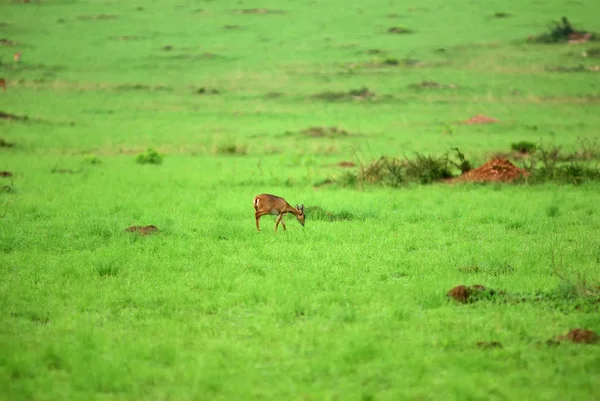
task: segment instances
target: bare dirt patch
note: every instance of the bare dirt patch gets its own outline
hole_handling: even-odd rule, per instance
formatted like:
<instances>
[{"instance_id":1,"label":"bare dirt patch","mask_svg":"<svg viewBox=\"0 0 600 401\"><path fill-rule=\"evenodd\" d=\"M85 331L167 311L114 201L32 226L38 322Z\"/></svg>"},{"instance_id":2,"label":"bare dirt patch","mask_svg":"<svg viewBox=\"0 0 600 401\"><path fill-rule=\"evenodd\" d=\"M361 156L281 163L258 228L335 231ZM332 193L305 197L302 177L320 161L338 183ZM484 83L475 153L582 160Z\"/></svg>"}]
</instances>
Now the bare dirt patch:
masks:
<instances>
[{"instance_id":1,"label":"bare dirt patch","mask_svg":"<svg viewBox=\"0 0 600 401\"><path fill-rule=\"evenodd\" d=\"M83 20L113 20L118 18L118 16L117 15L109 14L98 14L94 15L81 15L77 17L78 19Z\"/></svg>"},{"instance_id":2,"label":"bare dirt patch","mask_svg":"<svg viewBox=\"0 0 600 401\"><path fill-rule=\"evenodd\" d=\"M8 171L0 171L0 177L12 177L13 175L13 173Z\"/></svg>"},{"instance_id":3,"label":"bare dirt patch","mask_svg":"<svg viewBox=\"0 0 600 401\"><path fill-rule=\"evenodd\" d=\"M356 167L357 164L355 162L349 161L342 161L338 163L337 162L337 166L341 167L346 168Z\"/></svg>"},{"instance_id":4,"label":"bare dirt patch","mask_svg":"<svg viewBox=\"0 0 600 401\"><path fill-rule=\"evenodd\" d=\"M482 349L486 349L503 348L503 345L498 341L480 341L476 344L478 348Z\"/></svg>"},{"instance_id":5,"label":"bare dirt patch","mask_svg":"<svg viewBox=\"0 0 600 401\"><path fill-rule=\"evenodd\" d=\"M141 235L149 235L155 233L157 233L159 230L156 226L152 225L148 225L146 226L131 226L125 229L124 231L129 232L139 233Z\"/></svg>"},{"instance_id":6,"label":"bare dirt patch","mask_svg":"<svg viewBox=\"0 0 600 401\"><path fill-rule=\"evenodd\" d=\"M264 8L249 8L251 9L247 9L235 10L234 13L239 14L284 14L287 12L283 10L279 10Z\"/></svg>"},{"instance_id":7,"label":"bare dirt patch","mask_svg":"<svg viewBox=\"0 0 600 401\"><path fill-rule=\"evenodd\" d=\"M570 341L574 343L583 344L595 344L600 340L600 336L598 334L591 330L577 328L570 330L567 334L555 337L557 341Z\"/></svg>"},{"instance_id":8,"label":"bare dirt patch","mask_svg":"<svg viewBox=\"0 0 600 401\"><path fill-rule=\"evenodd\" d=\"M500 121L496 119L485 115L479 114L461 122L463 124L471 125L482 124L488 124L497 123Z\"/></svg>"},{"instance_id":9,"label":"bare dirt patch","mask_svg":"<svg viewBox=\"0 0 600 401\"><path fill-rule=\"evenodd\" d=\"M300 132L303 134L310 137L344 137L352 135L351 133L344 129L335 126L325 127L316 126L314 127L310 127Z\"/></svg>"},{"instance_id":10,"label":"bare dirt patch","mask_svg":"<svg viewBox=\"0 0 600 401\"><path fill-rule=\"evenodd\" d=\"M25 121L29 120L29 117L27 116L21 116L6 112L0 111L0 119L10 120L21 121Z\"/></svg>"},{"instance_id":11,"label":"bare dirt patch","mask_svg":"<svg viewBox=\"0 0 600 401\"><path fill-rule=\"evenodd\" d=\"M114 90L121 91L172 91L173 88L163 85L158 85L136 84L125 84L114 87Z\"/></svg>"},{"instance_id":12,"label":"bare dirt patch","mask_svg":"<svg viewBox=\"0 0 600 401\"><path fill-rule=\"evenodd\" d=\"M531 175L527 171L516 166L507 159L498 158L492 160L477 168L467 171L460 176L449 180L448 182L510 182Z\"/></svg>"},{"instance_id":13,"label":"bare dirt patch","mask_svg":"<svg viewBox=\"0 0 600 401\"><path fill-rule=\"evenodd\" d=\"M469 303L474 302L481 299L495 295L495 291L487 288L482 285L474 285L468 286L464 285L460 285L455 287L448 291L447 296L461 303Z\"/></svg>"},{"instance_id":14,"label":"bare dirt patch","mask_svg":"<svg viewBox=\"0 0 600 401\"><path fill-rule=\"evenodd\" d=\"M421 81L423 82L408 85L409 88L414 89L456 89L458 85L450 84L442 84L438 82L432 81Z\"/></svg>"},{"instance_id":15,"label":"bare dirt patch","mask_svg":"<svg viewBox=\"0 0 600 401\"><path fill-rule=\"evenodd\" d=\"M331 101L346 100L350 100L357 99L355 100L373 99L377 95L366 87L363 87L358 89L352 89L346 92L327 91L316 94L311 97L322 100Z\"/></svg>"}]
</instances>

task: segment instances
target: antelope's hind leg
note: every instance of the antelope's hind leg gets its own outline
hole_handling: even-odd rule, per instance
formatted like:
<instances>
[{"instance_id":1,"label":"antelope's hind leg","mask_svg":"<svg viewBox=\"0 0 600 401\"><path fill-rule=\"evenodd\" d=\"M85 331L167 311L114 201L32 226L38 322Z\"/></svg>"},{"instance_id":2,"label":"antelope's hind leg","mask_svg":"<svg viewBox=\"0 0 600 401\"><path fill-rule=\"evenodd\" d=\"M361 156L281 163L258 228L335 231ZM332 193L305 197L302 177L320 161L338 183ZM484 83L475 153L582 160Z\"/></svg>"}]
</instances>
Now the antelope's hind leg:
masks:
<instances>
[{"instance_id":1,"label":"antelope's hind leg","mask_svg":"<svg viewBox=\"0 0 600 401\"><path fill-rule=\"evenodd\" d=\"M285 232L286 230L286 226L284 220L284 215L282 214L281 220L281 224L284 230Z\"/></svg>"}]
</instances>

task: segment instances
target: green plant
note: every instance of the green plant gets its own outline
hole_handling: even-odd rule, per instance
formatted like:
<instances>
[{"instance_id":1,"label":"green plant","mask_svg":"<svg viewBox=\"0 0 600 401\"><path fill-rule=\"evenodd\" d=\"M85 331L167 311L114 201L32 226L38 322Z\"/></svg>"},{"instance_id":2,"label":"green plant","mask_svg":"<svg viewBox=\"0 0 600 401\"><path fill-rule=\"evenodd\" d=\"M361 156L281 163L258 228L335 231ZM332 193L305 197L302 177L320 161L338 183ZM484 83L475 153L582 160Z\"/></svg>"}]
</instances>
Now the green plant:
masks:
<instances>
[{"instance_id":1,"label":"green plant","mask_svg":"<svg viewBox=\"0 0 600 401\"><path fill-rule=\"evenodd\" d=\"M535 143L527 141L520 141L518 142L513 142L511 145L511 149L514 151L521 153L529 154L534 153L537 147Z\"/></svg>"},{"instance_id":2,"label":"green plant","mask_svg":"<svg viewBox=\"0 0 600 401\"><path fill-rule=\"evenodd\" d=\"M156 150L152 148L148 148L147 150L143 152L138 154L135 159L136 163L143 164L161 164L163 160L163 156L156 151Z\"/></svg>"}]
</instances>

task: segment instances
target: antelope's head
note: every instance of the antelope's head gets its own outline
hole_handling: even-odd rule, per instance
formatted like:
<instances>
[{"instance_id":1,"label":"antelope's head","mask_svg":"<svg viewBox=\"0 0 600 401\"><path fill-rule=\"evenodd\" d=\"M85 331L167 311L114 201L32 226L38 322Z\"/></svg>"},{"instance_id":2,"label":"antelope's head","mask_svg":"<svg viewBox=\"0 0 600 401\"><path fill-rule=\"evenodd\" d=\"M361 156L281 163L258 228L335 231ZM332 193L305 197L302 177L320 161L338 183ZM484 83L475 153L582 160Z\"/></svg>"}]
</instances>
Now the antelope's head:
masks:
<instances>
[{"instance_id":1,"label":"antelope's head","mask_svg":"<svg viewBox=\"0 0 600 401\"><path fill-rule=\"evenodd\" d=\"M296 214L296 217L300 224L303 226L305 225L305 221L304 206L303 204L299 206L297 203L295 207L299 213Z\"/></svg>"}]
</instances>

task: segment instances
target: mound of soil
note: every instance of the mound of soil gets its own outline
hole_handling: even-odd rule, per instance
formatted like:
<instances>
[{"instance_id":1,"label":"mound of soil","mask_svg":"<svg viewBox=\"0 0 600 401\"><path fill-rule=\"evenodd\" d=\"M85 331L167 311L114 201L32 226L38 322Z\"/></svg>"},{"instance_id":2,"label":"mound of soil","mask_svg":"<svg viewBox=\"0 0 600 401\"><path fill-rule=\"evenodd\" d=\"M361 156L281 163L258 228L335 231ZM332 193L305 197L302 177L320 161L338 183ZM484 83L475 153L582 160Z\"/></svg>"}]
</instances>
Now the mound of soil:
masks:
<instances>
[{"instance_id":1,"label":"mound of soil","mask_svg":"<svg viewBox=\"0 0 600 401\"><path fill-rule=\"evenodd\" d=\"M12 172L6 171L0 171L0 177L11 177L13 176Z\"/></svg>"},{"instance_id":2,"label":"mound of soil","mask_svg":"<svg viewBox=\"0 0 600 401\"><path fill-rule=\"evenodd\" d=\"M510 182L520 178L529 176L529 172L516 166L506 159L496 158L477 168L467 171L460 176L449 181L452 182Z\"/></svg>"},{"instance_id":3,"label":"mound of soil","mask_svg":"<svg viewBox=\"0 0 600 401\"><path fill-rule=\"evenodd\" d=\"M472 125L477 124L486 124L497 123L500 121L494 118L484 115L479 114L481 115L476 115L462 122L462 124Z\"/></svg>"},{"instance_id":4,"label":"mound of soil","mask_svg":"<svg viewBox=\"0 0 600 401\"><path fill-rule=\"evenodd\" d=\"M461 303L466 303L473 302L480 298L484 294L494 295L495 291L487 288L481 285L474 285L470 286L461 285L454 287L446 295Z\"/></svg>"},{"instance_id":5,"label":"mound of soil","mask_svg":"<svg viewBox=\"0 0 600 401\"><path fill-rule=\"evenodd\" d=\"M476 344L478 348L485 349L499 348L503 348L503 346L500 342L496 341L484 342L486 341L480 341Z\"/></svg>"},{"instance_id":6,"label":"mound of soil","mask_svg":"<svg viewBox=\"0 0 600 401\"><path fill-rule=\"evenodd\" d=\"M146 225L148 226L131 226L125 229L125 231L138 233L142 235L147 235L158 232L159 230L156 226L150 225Z\"/></svg>"},{"instance_id":7,"label":"mound of soil","mask_svg":"<svg viewBox=\"0 0 600 401\"><path fill-rule=\"evenodd\" d=\"M310 127L300 132L310 137L332 137L347 136L352 135L348 131L334 126L329 127Z\"/></svg>"},{"instance_id":8,"label":"mound of soil","mask_svg":"<svg viewBox=\"0 0 600 401\"><path fill-rule=\"evenodd\" d=\"M337 166L347 168L355 167L356 165L357 164L351 161L342 161L338 163Z\"/></svg>"},{"instance_id":9,"label":"mound of soil","mask_svg":"<svg viewBox=\"0 0 600 401\"><path fill-rule=\"evenodd\" d=\"M597 343L600 339L600 337L594 331L590 330L582 329L578 328L572 330L565 335L558 336L557 340L561 341L566 340L570 341L574 343L591 344Z\"/></svg>"},{"instance_id":10,"label":"mound of soil","mask_svg":"<svg viewBox=\"0 0 600 401\"><path fill-rule=\"evenodd\" d=\"M15 146L14 143L10 143L5 140L1 138L0 139L0 147L2 147L11 148Z\"/></svg>"},{"instance_id":11,"label":"mound of soil","mask_svg":"<svg viewBox=\"0 0 600 401\"><path fill-rule=\"evenodd\" d=\"M575 33L571 33L568 37L568 43L571 44L577 44L584 43L590 40L592 36L590 33L573 32Z\"/></svg>"}]
</instances>

